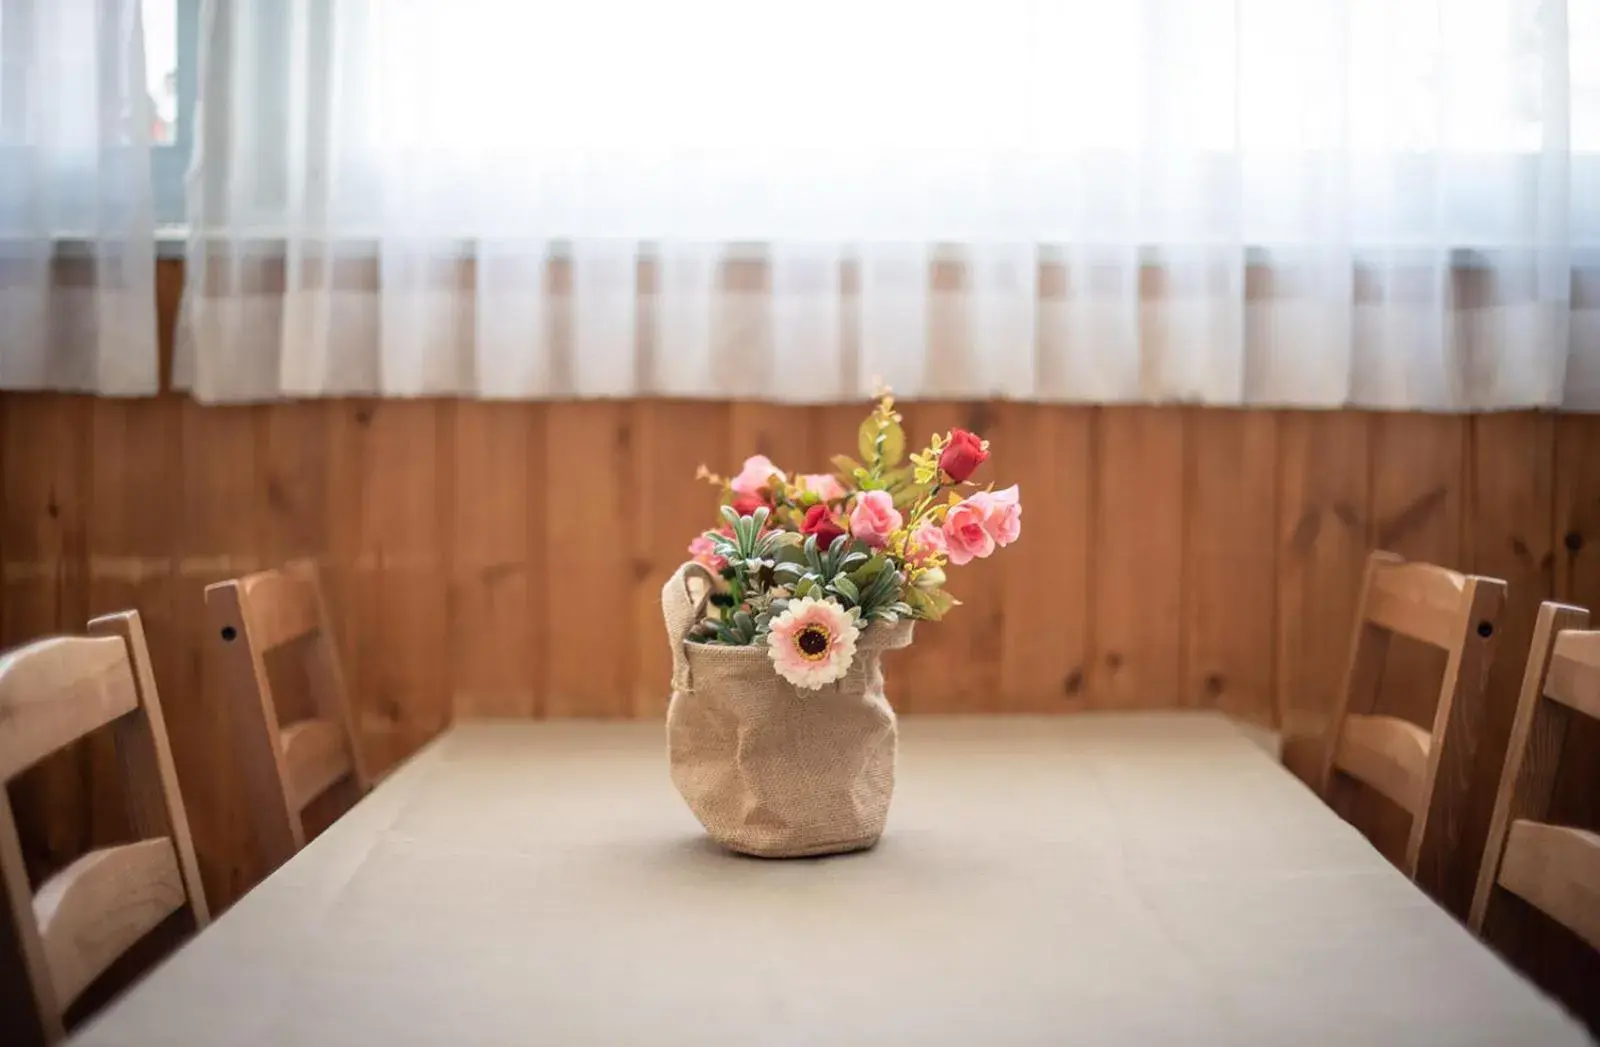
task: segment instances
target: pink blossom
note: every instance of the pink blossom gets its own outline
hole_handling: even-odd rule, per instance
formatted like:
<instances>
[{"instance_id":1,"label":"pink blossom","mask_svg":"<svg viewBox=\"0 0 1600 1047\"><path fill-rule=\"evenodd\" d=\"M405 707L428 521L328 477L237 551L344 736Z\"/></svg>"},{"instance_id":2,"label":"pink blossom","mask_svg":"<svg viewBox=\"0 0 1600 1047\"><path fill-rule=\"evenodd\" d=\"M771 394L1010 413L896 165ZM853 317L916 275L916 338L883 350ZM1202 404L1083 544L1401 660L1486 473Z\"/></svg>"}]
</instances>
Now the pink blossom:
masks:
<instances>
[{"instance_id":1,"label":"pink blossom","mask_svg":"<svg viewBox=\"0 0 1600 1047\"><path fill-rule=\"evenodd\" d=\"M847 490L833 474L803 474L796 477L796 482L801 490L815 494L823 502L838 500L846 496Z\"/></svg>"},{"instance_id":2,"label":"pink blossom","mask_svg":"<svg viewBox=\"0 0 1600 1047\"><path fill-rule=\"evenodd\" d=\"M769 486L773 475L777 475L781 479L786 479L785 474L776 468L765 455L755 455L746 459L739 474L730 481L731 488L737 494L760 497Z\"/></svg>"},{"instance_id":3,"label":"pink blossom","mask_svg":"<svg viewBox=\"0 0 1600 1047\"><path fill-rule=\"evenodd\" d=\"M715 547L709 536L702 534L697 536L689 543L688 551L695 562L699 563L715 573L720 572L726 565L726 560L715 553Z\"/></svg>"},{"instance_id":4,"label":"pink blossom","mask_svg":"<svg viewBox=\"0 0 1600 1047\"><path fill-rule=\"evenodd\" d=\"M951 564L964 565L975 559L988 557L995 549L995 539L985 527L986 510L978 495L974 496L951 507L946 516L943 528Z\"/></svg>"},{"instance_id":5,"label":"pink blossom","mask_svg":"<svg viewBox=\"0 0 1600 1047\"><path fill-rule=\"evenodd\" d=\"M851 535L876 549L886 545L891 532L900 529L903 523L903 516L894 507L892 498L886 491L877 490L864 492L858 497L849 519Z\"/></svg>"},{"instance_id":6,"label":"pink blossom","mask_svg":"<svg viewBox=\"0 0 1600 1047\"><path fill-rule=\"evenodd\" d=\"M983 514L983 527L999 547L1008 546L1020 536L1021 523L1020 518L1021 511L1019 490L1016 484L1008 488L992 492L980 492L973 495L968 501L979 506Z\"/></svg>"},{"instance_id":7,"label":"pink blossom","mask_svg":"<svg viewBox=\"0 0 1600 1047\"><path fill-rule=\"evenodd\" d=\"M923 523L911 534L907 554L908 560L914 564L923 562L933 554L942 554L947 552L948 548L944 533L937 525L930 523Z\"/></svg>"}]
</instances>

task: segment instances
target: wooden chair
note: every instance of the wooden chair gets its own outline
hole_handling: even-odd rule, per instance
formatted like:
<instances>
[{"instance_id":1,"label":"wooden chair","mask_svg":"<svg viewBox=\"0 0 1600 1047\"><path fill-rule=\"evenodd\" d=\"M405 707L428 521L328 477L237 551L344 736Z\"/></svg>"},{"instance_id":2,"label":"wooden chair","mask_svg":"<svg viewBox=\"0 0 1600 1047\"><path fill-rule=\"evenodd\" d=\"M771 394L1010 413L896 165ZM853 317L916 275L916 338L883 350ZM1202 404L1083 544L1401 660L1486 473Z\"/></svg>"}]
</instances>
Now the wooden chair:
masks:
<instances>
[{"instance_id":1,"label":"wooden chair","mask_svg":"<svg viewBox=\"0 0 1600 1047\"><path fill-rule=\"evenodd\" d=\"M47 638L0 656L0 786L49 754L108 724L112 729L137 842L91 851L46 881L36 893L30 885L8 796L0 787L0 867L8 904L0 929L0 968L0 1038L10 1044L12 1029L25 1041L36 1038L22 1031L30 1026L50 1044L64 1037L63 1013L113 962L173 914L188 906L197 929L207 925L209 917L139 615L134 611L93 619L87 636Z\"/></svg>"},{"instance_id":2,"label":"wooden chair","mask_svg":"<svg viewBox=\"0 0 1600 1047\"><path fill-rule=\"evenodd\" d=\"M1540 608L1469 919L1470 927L1498 948L1513 948L1534 908L1563 925L1596 950L1600 950L1600 834L1547 823L1554 794L1559 757L1573 713L1600 719L1600 631L1578 631L1588 624L1588 611L1545 601Z\"/></svg>"},{"instance_id":3,"label":"wooden chair","mask_svg":"<svg viewBox=\"0 0 1600 1047\"><path fill-rule=\"evenodd\" d=\"M207 586L205 593L230 691L238 745L259 844L271 869L280 865L306 845L304 811L314 799L342 781L353 780L359 793L370 787L315 566L307 561L296 561L283 567ZM283 706L274 694L267 666L268 654L288 646L305 671L309 701L308 715L293 714L285 724Z\"/></svg>"},{"instance_id":4,"label":"wooden chair","mask_svg":"<svg viewBox=\"0 0 1600 1047\"><path fill-rule=\"evenodd\" d=\"M1319 779L1321 796L1338 810L1347 803L1357 782L1371 788L1410 814L1411 822L1401 868L1409 876L1437 890L1461 841L1473 756L1483 715L1482 701L1507 586L1500 580L1462 574L1429 564L1408 562L1388 552L1373 552L1367 564L1347 670L1322 755ZM1444 650L1448 656L1430 731L1401 718L1374 714L1391 635L1406 637Z\"/></svg>"}]
</instances>

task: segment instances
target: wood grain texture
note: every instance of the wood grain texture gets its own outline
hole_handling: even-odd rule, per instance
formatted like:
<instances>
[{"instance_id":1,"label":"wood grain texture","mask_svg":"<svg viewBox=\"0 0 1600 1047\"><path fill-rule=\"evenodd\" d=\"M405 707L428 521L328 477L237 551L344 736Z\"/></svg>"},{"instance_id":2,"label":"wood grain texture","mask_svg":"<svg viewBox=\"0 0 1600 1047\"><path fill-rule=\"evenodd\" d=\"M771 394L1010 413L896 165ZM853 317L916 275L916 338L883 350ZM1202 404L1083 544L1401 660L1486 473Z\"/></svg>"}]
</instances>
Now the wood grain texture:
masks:
<instances>
[{"instance_id":1,"label":"wood grain texture","mask_svg":"<svg viewBox=\"0 0 1600 1047\"><path fill-rule=\"evenodd\" d=\"M630 714L645 717L664 717L671 690L671 651L664 635L660 592L667 579L689 556L686 545L695 535L720 524L716 510L719 493L716 487L694 478L698 466L704 464L722 476L735 465L723 462L728 444L726 415L707 411L703 405L683 402L639 401L631 406L634 436L632 445L635 507L629 515L631 616L626 627L635 665ZM795 462L793 468L809 472L824 471L816 462Z\"/></svg>"},{"instance_id":2,"label":"wood grain texture","mask_svg":"<svg viewBox=\"0 0 1600 1047\"><path fill-rule=\"evenodd\" d=\"M1179 410L1139 407L1108 407L1101 410L1096 469L1096 543L1093 581L1096 661L1091 676L1091 705L1100 708L1166 707L1180 704L1183 677L1184 566L1186 496L1185 443L1188 415Z\"/></svg>"},{"instance_id":3,"label":"wood grain texture","mask_svg":"<svg viewBox=\"0 0 1600 1047\"><path fill-rule=\"evenodd\" d=\"M112 731L131 831L140 838L167 837L171 840L196 930L204 928L211 919L183 798L177 776L142 619L137 611L125 611L93 618L88 624L89 635L118 638L126 645L143 715L124 717L115 722Z\"/></svg>"},{"instance_id":4,"label":"wood grain texture","mask_svg":"<svg viewBox=\"0 0 1600 1047\"><path fill-rule=\"evenodd\" d=\"M1562 704L1592 719L1600 719L1600 632L1569 632L1557 637L1545 686L1545 693Z\"/></svg>"},{"instance_id":5,"label":"wood grain texture","mask_svg":"<svg viewBox=\"0 0 1600 1047\"><path fill-rule=\"evenodd\" d=\"M1600 835L1576 828L1519 820L1512 824L1499 874L1500 885L1540 909L1595 948L1600 950Z\"/></svg>"},{"instance_id":6,"label":"wood grain texture","mask_svg":"<svg viewBox=\"0 0 1600 1047\"><path fill-rule=\"evenodd\" d=\"M1343 772L1375 788L1415 817L1419 808L1420 794L1432 745L1430 733L1420 727L1395 717L1368 715L1352 715L1346 720L1335 747L1334 766Z\"/></svg>"},{"instance_id":7,"label":"wood grain texture","mask_svg":"<svg viewBox=\"0 0 1600 1047\"><path fill-rule=\"evenodd\" d=\"M1309 784L1317 784L1323 739L1345 667L1367 553L1370 507L1368 443L1371 417L1362 413L1283 412L1276 415L1278 462L1275 653L1277 719L1283 737L1284 764Z\"/></svg>"},{"instance_id":8,"label":"wood grain texture","mask_svg":"<svg viewBox=\"0 0 1600 1047\"><path fill-rule=\"evenodd\" d=\"M1524 909L1495 896L1507 835L1513 820L1548 818L1555 789L1556 777L1571 715L1566 708L1544 701L1545 681L1554 644L1562 630L1584 628L1590 621L1587 610L1546 601L1539 608L1521 683L1469 917L1469 926L1503 947L1518 948L1526 922Z\"/></svg>"},{"instance_id":9,"label":"wood grain texture","mask_svg":"<svg viewBox=\"0 0 1600 1047\"><path fill-rule=\"evenodd\" d=\"M1000 646L998 691L1005 709L1042 713L1083 708L1087 702L1093 636L1090 591L1095 503L1092 468L1097 414L1094 409L1013 404L1004 406L1006 451L995 473L1001 483L1017 483L1025 509L1023 535L1016 546L999 556L1005 610ZM932 629L924 632L930 645L940 641ZM962 620L953 616L949 624L958 628Z\"/></svg>"},{"instance_id":10,"label":"wood grain texture","mask_svg":"<svg viewBox=\"0 0 1600 1047\"><path fill-rule=\"evenodd\" d=\"M630 615L619 616L619 607L630 607L634 579L630 559L630 522L635 507L633 429L625 403L554 403L546 406L545 472L547 577L540 579L539 596L547 604L546 714L556 716L627 717L633 705L634 646L625 639Z\"/></svg>"},{"instance_id":11,"label":"wood grain texture","mask_svg":"<svg viewBox=\"0 0 1600 1047\"><path fill-rule=\"evenodd\" d=\"M485 404L459 407L454 413L454 491L450 499L452 552L449 583L448 646L451 711L456 716L535 716L543 700L544 615L548 607L543 569L545 549L533 540L534 508L543 508L540 480L544 473L543 416L518 404Z\"/></svg>"},{"instance_id":12,"label":"wood grain texture","mask_svg":"<svg viewBox=\"0 0 1600 1047\"><path fill-rule=\"evenodd\" d=\"M125 646L119 638L51 637L0 655L0 782L8 781L46 756L138 707L138 697Z\"/></svg>"},{"instance_id":13,"label":"wood grain texture","mask_svg":"<svg viewBox=\"0 0 1600 1047\"><path fill-rule=\"evenodd\" d=\"M824 470L829 454L848 450L867 404L798 408L753 402L506 403L342 400L206 409L172 396L132 403L10 393L0 397L0 639L11 645L80 626L89 611L141 610L209 893L222 909L258 876L241 772L211 657L203 585L305 555L321 569L365 754L384 765L408 755L455 715L658 716L666 656L653 578L676 563L715 498L691 477L699 461L725 474L759 450L793 471ZM1205 702L1220 676L1218 704L1233 714L1289 732L1316 744L1344 667L1363 559L1381 534L1405 554L1513 580L1511 614L1530 615L1517 584L1553 552L1555 583L1571 601L1600 603L1600 428L1591 419L1512 414L1486 428L1483 419L1339 412L1254 412L1023 404L905 403L913 444L937 427L961 424L995 438L997 456L978 478L1022 486L1026 527L1017 548L952 575L952 590L969 602L887 661L890 695L902 711L1064 710ZM110 755L74 752L18 782L17 813L24 851L38 876L116 832ZM1421 650L1425 698L1412 711L1425 724L1443 658ZM1538 505L1545 482L1553 483L1554 515L1542 525ZM1390 665L1386 702L1406 677ZM1497 767L1474 770L1491 795ZM1545 459L1554 476L1528 476Z\"/></svg>"},{"instance_id":14,"label":"wood grain texture","mask_svg":"<svg viewBox=\"0 0 1600 1047\"><path fill-rule=\"evenodd\" d=\"M304 808L315 798L354 770L343 728L339 723L320 719L309 719L286 725L279 734L279 744L282 751L286 786L292 803L296 810Z\"/></svg>"},{"instance_id":15,"label":"wood grain texture","mask_svg":"<svg viewBox=\"0 0 1600 1047\"><path fill-rule=\"evenodd\" d=\"M184 885L170 838L156 838L90 852L44 883L34 897L33 906L46 963L60 1005L68 1004L118 957L186 903Z\"/></svg>"},{"instance_id":16,"label":"wood grain texture","mask_svg":"<svg viewBox=\"0 0 1600 1047\"><path fill-rule=\"evenodd\" d=\"M1185 568L1183 633L1185 650L1182 705L1217 709L1268 727L1277 727L1273 633L1275 623L1277 532L1276 418L1267 412L1219 410L1191 412L1187 449L1190 469Z\"/></svg>"}]
</instances>

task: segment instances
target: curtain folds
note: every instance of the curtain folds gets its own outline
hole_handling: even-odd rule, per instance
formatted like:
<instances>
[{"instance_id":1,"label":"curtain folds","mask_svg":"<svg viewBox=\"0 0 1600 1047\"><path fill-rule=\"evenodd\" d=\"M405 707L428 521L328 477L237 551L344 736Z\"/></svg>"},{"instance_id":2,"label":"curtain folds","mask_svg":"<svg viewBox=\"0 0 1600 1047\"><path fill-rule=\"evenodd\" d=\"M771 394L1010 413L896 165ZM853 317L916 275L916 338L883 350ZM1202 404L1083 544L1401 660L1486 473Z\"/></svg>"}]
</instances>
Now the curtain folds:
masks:
<instances>
[{"instance_id":1,"label":"curtain folds","mask_svg":"<svg viewBox=\"0 0 1600 1047\"><path fill-rule=\"evenodd\" d=\"M155 251L143 37L138 0L0 0L0 389L59 390L122 396L155 393L159 371L154 283Z\"/></svg>"},{"instance_id":2,"label":"curtain folds","mask_svg":"<svg viewBox=\"0 0 1600 1047\"><path fill-rule=\"evenodd\" d=\"M802 9L720 0L504 4L483 0L334 0L264 5L208 0L203 11L199 135L189 194L191 242L176 378L207 402L350 394L504 397L745 397L809 403L861 398L883 381L903 396L1464 410L1532 406L1600 408L1600 0L986 0L816 0Z\"/></svg>"}]
</instances>

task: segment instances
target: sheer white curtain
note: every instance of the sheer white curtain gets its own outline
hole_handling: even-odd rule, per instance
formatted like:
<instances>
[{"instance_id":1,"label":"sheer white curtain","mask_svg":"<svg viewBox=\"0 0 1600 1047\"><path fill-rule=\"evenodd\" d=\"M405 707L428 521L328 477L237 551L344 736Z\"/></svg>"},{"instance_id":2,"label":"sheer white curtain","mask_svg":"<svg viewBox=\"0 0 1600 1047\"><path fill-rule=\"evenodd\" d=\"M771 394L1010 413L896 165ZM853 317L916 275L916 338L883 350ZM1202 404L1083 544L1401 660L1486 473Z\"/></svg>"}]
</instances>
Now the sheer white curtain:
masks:
<instances>
[{"instance_id":1,"label":"sheer white curtain","mask_svg":"<svg viewBox=\"0 0 1600 1047\"><path fill-rule=\"evenodd\" d=\"M883 379L903 395L1461 409L1526 405L1600 406L1600 279L1584 280L1600 246L1600 0L817 0L802 6L725 1L333 0L263 5L209 0L202 32L201 131L190 189L192 239L179 374L204 400L349 393L506 397L745 396L807 402L859 397Z\"/></svg>"},{"instance_id":2,"label":"sheer white curtain","mask_svg":"<svg viewBox=\"0 0 1600 1047\"><path fill-rule=\"evenodd\" d=\"M118 395L153 394L158 381L148 111L139 0L0 0L0 388L64 390Z\"/></svg>"}]
</instances>

